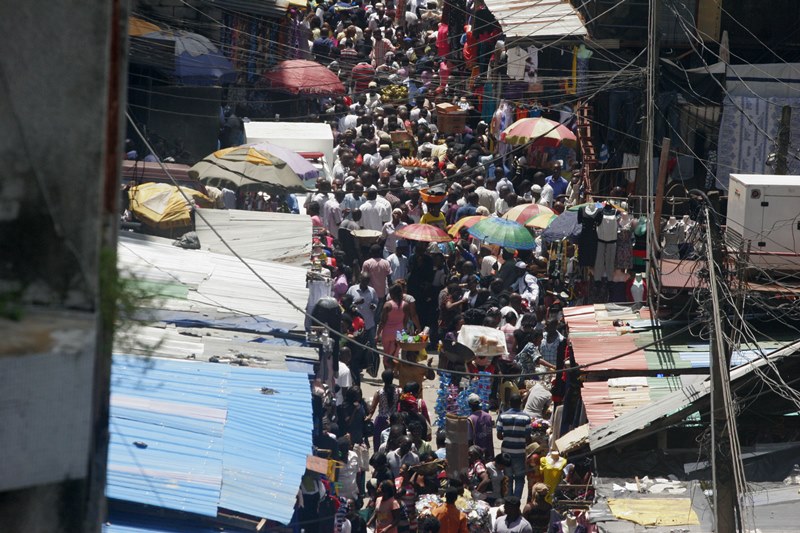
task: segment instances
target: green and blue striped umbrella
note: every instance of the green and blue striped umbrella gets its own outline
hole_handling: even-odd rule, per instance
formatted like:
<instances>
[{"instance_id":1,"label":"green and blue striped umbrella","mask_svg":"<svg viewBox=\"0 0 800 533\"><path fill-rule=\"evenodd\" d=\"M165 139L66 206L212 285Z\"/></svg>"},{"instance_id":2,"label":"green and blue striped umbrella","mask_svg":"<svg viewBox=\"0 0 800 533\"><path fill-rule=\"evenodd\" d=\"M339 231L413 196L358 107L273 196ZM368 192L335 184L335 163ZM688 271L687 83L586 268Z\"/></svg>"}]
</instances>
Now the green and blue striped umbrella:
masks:
<instances>
[{"instance_id":1,"label":"green and blue striped umbrella","mask_svg":"<svg viewBox=\"0 0 800 533\"><path fill-rule=\"evenodd\" d=\"M528 229L518 222L496 217L489 217L478 222L468 229L468 232L475 237L486 243L498 245L504 248L519 250L531 250L536 248L536 244L533 237Z\"/></svg>"}]
</instances>

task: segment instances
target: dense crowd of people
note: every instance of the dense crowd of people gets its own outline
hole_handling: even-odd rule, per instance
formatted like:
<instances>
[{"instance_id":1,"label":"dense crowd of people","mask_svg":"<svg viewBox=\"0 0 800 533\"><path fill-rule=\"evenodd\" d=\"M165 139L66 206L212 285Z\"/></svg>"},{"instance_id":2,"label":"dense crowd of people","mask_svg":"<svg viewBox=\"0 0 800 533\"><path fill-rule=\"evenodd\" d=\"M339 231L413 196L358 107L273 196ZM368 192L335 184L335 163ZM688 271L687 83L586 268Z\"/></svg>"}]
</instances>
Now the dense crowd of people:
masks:
<instances>
[{"instance_id":1,"label":"dense crowd of people","mask_svg":"<svg viewBox=\"0 0 800 533\"><path fill-rule=\"evenodd\" d=\"M556 531L573 518L554 511L561 480L587 485L591 472L585 464L570 464L550 447L553 407L563 405L559 425L569 430L578 415L579 386L562 309L568 303L563 278L551 276L550 247L539 240L533 250L504 249L475 240L458 222L472 216L501 217L518 204L540 204L558 213L584 200L581 165L570 148L512 147L500 142L499 132L516 118L546 114L570 126L571 109L535 104L525 107L502 106L489 85L494 81L513 81L500 27L483 2L445 2L440 6L422 1L336 3L326 0L295 16L298 57L313 57L340 75L348 94L318 100L320 119L330 122L336 138L331 175L321 178L303 206L313 222L315 277L324 289L312 298L313 315L336 333L322 343L320 379L315 384L315 445L319 456L337 461L338 468L328 475L308 469L299 494L295 528L307 531L396 533L410 531L464 532L469 531L525 532ZM422 396L423 383L440 375L460 391L479 378L491 381L489 397L467 394L468 413L456 413L457 407L428 406ZM459 359L457 337L464 324L496 329L506 341L502 355ZM452 232L449 243L402 239L397 233L411 224L427 224ZM441 409L463 415L467 429L462 443L441 424ZM464 120L445 121L439 103L451 103ZM369 375L383 384L367 398L361 384Z\"/></svg>"}]
</instances>

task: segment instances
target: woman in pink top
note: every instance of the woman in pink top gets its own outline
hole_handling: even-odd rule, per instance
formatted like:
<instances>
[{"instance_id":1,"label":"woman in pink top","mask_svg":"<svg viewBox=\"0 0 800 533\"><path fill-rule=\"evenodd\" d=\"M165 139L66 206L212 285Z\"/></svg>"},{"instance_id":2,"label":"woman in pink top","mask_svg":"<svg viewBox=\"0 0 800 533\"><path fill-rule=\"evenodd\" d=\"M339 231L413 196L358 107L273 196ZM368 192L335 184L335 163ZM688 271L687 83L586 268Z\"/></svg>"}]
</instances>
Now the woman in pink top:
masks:
<instances>
[{"instance_id":1,"label":"woman in pink top","mask_svg":"<svg viewBox=\"0 0 800 533\"><path fill-rule=\"evenodd\" d=\"M382 310L380 322L377 329L377 337L381 340L384 352L395 357L399 355L399 346L396 339L397 333L403 330L407 322L411 320L411 316L408 303L404 301L402 286L395 284L389 290L389 294ZM394 365L394 361L388 357L384 357L384 365L386 369L392 369Z\"/></svg>"}]
</instances>

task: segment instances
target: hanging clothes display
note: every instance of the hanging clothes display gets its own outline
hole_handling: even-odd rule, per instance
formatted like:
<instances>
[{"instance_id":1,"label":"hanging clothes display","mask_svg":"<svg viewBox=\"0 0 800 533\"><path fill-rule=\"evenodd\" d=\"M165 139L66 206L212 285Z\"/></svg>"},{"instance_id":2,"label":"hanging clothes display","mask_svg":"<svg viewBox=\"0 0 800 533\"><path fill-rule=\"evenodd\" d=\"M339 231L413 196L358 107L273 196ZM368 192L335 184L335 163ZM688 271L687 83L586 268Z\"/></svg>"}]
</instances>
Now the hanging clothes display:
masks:
<instances>
[{"instance_id":1,"label":"hanging clothes display","mask_svg":"<svg viewBox=\"0 0 800 533\"><path fill-rule=\"evenodd\" d=\"M662 258L669 259L677 259L680 255L679 246L683 241L684 233L680 227L676 217L670 217L664 225L662 232Z\"/></svg>"},{"instance_id":2,"label":"hanging clothes display","mask_svg":"<svg viewBox=\"0 0 800 533\"><path fill-rule=\"evenodd\" d=\"M596 229L602 214L594 204L589 204L578 211L578 222L582 227L578 240L579 250L578 260L581 267L594 267L597 253L597 233Z\"/></svg>"},{"instance_id":3,"label":"hanging clothes display","mask_svg":"<svg viewBox=\"0 0 800 533\"><path fill-rule=\"evenodd\" d=\"M495 44L502 32L501 28L494 15L482 2L476 9L474 16L473 26L473 30L477 38L478 50L478 55L477 59L480 70L480 74L486 74Z\"/></svg>"},{"instance_id":4,"label":"hanging clothes display","mask_svg":"<svg viewBox=\"0 0 800 533\"><path fill-rule=\"evenodd\" d=\"M623 214L619 220L619 228L617 238L616 256L614 265L616 269L624 270L628 270L632 268L632 259L633 237L632 231L633 227L633 221L628 214Z\"/></svg>"},{"instance_id":5,"label":"hanging clothes display","mask_svg":"<svg viewBox=\"0 0 800 533\"><path fill-rule=\"evenodd\" d=\"M444 0L442 10L442 15L441 20L446 23L449 29L448 34L448 44L450 51L449 59L455 61L461 60L461 42L464 31L464 27L467 23L466 14L469 13L466 4L466 0Z\"/></svg>"},{"instance_id":6,"label":"hanging clothes display","mask_svg":"<svg viewBox=\"0 0 800 533\"><path fill-rule=\"evenodd\" d=\"M608 279L612 277L613 273L616 254L617 232L618 227L616 213L613 207L606 207L603 211L598 223L597 229L598 245L594 268L594 279L597 281L603 279Z\"/></svg>"},{"instance_id":7,"label":"hanging clothes display","mask_svg":"<svg viewBox=\"0 0 800 533\"><path fill-rule=\"evenodd\" d=\"M507 50L507 74L509 78L516 80L524 80L528 57L529 57L527 49L519 47L514 47Z\"/></svg>"}]
</instances>

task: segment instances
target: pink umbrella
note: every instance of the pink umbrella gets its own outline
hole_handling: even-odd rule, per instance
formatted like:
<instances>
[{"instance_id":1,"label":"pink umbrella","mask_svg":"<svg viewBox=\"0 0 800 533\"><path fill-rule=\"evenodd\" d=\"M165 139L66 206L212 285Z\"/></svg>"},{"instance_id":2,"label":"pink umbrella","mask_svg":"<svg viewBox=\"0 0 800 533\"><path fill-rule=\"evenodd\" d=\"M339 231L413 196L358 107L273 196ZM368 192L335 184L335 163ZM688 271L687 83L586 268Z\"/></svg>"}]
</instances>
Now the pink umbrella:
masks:
<instances>
[{"instance_id":1,"label":"pink umbrella","mask_svg":"<svg viewBox=\"0 0 800 533\"><path fill-rule=\"evenodd\" d=\"M577 139L574 133L561 123L541 117L531 117L518 120L505 129L501 134L500 140L510 145L523 145L531 142L534 146L551 147L557 147L563 144L575 146Z\"/></svg>"}]
</instances>

